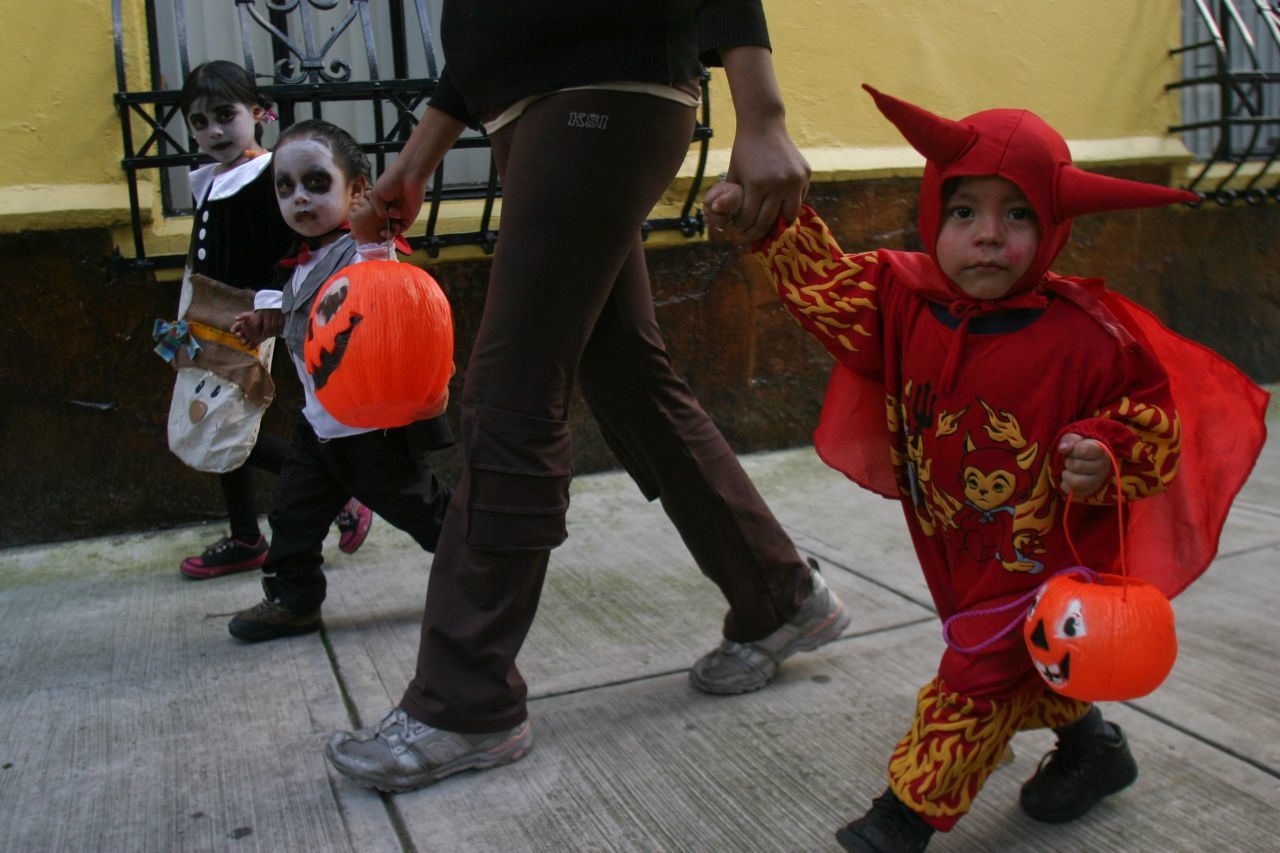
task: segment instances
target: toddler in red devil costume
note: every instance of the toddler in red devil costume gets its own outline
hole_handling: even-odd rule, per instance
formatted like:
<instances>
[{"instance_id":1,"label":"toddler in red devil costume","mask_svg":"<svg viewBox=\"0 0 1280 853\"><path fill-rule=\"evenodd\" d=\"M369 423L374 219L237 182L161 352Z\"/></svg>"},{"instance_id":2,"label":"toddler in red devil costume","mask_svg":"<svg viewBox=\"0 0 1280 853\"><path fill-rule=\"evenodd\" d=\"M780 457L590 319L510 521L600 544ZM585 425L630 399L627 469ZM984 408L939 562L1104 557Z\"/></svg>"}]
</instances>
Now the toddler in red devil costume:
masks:
<instances>
[{"instance_id":1,"label":"toddler in red devil costume","mask_svg":"<svg viewBox=\"0 0 1280 853\"><path fill-rule=\"evenodd\" d=\"M846 255L822 220L809 208L753 247L788 310L837 360L814 441L821 458L863 486L902 502L912 540L941 619L966 614L932 681L920 691L914 722L889 760L889 785L867 814L836 833L847 850L922 851L935 830L948 831L966 811L1017 731L1051 726L1058 748L1023 787L1019 803L1027 815L1046 822L1069 821L1135 780L1137 770L1123 733L1091 706L1050 691L1037 673L1017 630L1000 636L1011 613L982 614L1017 601L1057 571L1077 565L1064 532L1064 493L1072 491L1071 534L1084 564L1104 572L1119 568L1119 542L1110 454L1118 460L1125 501L1133 501L1127 528L1129 571L1174 596L1211 562L1227 510L1262 447L1266 394L1215 353L1173 334L1139 306L1107 290L1100 279L1067 278L1049 271L1078 214L1194 201L1192 193L1087 173L1073 167L1062 136L1029 111L997 108L954 122L866 87L881 110L925 158L918 228L927 253L880 250ZM706 210L713 225L737 213L742 193L734 184L719 184L707 193Z\"/></svg>"}]
</instances>

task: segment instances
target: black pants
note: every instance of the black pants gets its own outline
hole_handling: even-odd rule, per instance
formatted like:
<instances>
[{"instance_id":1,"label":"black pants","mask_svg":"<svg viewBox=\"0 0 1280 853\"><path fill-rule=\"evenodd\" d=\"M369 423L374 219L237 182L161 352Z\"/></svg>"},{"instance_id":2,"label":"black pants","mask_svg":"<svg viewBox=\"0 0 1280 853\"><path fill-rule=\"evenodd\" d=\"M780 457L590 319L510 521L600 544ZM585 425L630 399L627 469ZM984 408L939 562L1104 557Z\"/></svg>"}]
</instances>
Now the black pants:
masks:
<instances>
[{"instance_id":1,"label":"black pants","mask_svg":"<svg viewBox=\"0 0 1280 853\"><path fill-rule=\"evenodd\" d=\"M279 474L288 456L289 442L275 435L260 433L257 441L244 464L240 468L218 475L228 514L231 538L248 543L256 542L260 535L253 469L263 470L274 474Z\"/></svg>"},{"instance_id":2,"label":"black pants","mask_svg":"<svg viewBox=\"0 0 1280 853\"><path fill-rule=\"evenodd\" d=\"M535 102L521 118L493 135L493 150L503 180L503 216L482 319L466 372L461 404L466 464L433 561L415 676L400 704L412 717L451 731L484 732L514 726L526 717L526 686L514 662L534 617L551 549L563 541L572 461L567 412L575 379L616 455L649 499L659 499L701 569L729 599L724 635L742 641L762 638L788 620L811 591L810 574L789 539L763 502L713 423L672 368L657 326L639 227L670 181L689 147L694 111L651 95L583 90L553 95ZM604 122L573 122L573 114L608 116Z\"/></svg>"},{"instance_id":3,"label":"black pants","mask_svg":"<svg viewBox=\"0 0 1280 853\"><path fill-rule=\"evenodd\" d=\"M326 581L322 570L322 543L337 512L352 495L390 523L411 535L427 552L435 549L452 490L434 476L427 460L427 452L453 442L446 419L442 416L398 429L381 430L325 441L319 440L305 418L299 417L289 456L280 475L275 505L269 517L273 537L263 569L265 593L295 612L315 611L325 599Z\"/></svg>"}]
</instances>

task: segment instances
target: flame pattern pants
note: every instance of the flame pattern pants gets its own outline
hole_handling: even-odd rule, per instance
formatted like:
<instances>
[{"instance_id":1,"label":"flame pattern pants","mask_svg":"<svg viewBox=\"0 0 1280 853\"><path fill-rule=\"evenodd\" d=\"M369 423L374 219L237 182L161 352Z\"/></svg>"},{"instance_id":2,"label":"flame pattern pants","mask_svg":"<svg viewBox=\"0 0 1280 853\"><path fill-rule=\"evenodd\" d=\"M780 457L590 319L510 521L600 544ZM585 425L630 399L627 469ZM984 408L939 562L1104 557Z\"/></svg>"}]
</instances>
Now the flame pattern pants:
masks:
<instances>
[{"instance_id":1,"label":"flame pattern pants","mask_svg":"<svg viewBox=\"0 0 1280 853\"><path fill-rule=\"evenodd\" d=\"M1020 731L1042 728L1060 728L1082 717L1091 705L1054 693L1033 673L1023 689L1006 696L976 697L950 691L940 676L920 689L913 725L894 750L889 766L889 786L897 797L936 830L948 831L972 806L975 797L1001 759L1012 736Z\"/></svg>"}]
</instances>

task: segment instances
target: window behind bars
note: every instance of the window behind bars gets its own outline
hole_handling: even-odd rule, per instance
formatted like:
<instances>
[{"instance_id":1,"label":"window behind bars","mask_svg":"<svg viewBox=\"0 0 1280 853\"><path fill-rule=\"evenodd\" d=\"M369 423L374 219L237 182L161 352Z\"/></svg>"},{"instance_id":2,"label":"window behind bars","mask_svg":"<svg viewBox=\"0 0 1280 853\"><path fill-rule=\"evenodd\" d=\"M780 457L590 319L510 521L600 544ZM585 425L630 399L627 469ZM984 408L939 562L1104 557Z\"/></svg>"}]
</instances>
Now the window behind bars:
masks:
<instances>
[{"instance_id":1,"label":"window behind bars","mask_svg":"<svg viewBox=\"0 0 1280 853\"><path fill-rule=\"evenodd\" d=\"M1280 202L1276 182L1280 157L1280 5L1273 0L1182 0L1182 46L1172 52L1182 60L1182 79L1169 87L1181 90L1183 123L1172 128L1203 164L1189 186L1224 205L1239 199L1259 205L1269 197Z\"/></svg>"},{"instance_id":2,"label":"window behind bars","mask_svg":"<svg viewBox=\"0 0 1280 853\"><path fill-rule=\"evenodd\" d=\"M152 0L154 11L154 33L150 41L155 55L157 89L180 89L189 69L212 59L243 57L245 48L233 3L186 2L182 0ZM408 41L415 23L413 10L406 16L403 2L387 1L368 3L375 57L402 57L390 69L396 78L434 79L439 72L423 47L410 51ZM460 149L451 153L443 173L446 187L482 193L488 178L488 154L481 149ZM267 28L255 25L246 33L258 84L268 88L277 83L276 62L290 59ZM322 117L346 129L358 140L372 139L376 131L369 103L347 101L324 104ZM361 30L350 24L341 31L330 53L350 65L352 79L372 80ZM193 206L184 167L169 167L163 177L164 211L168 215L190 214ZM318 6L311 11L311 24L317 34L331 34L340 28L346 10L335 3L329 9ZM274 13L264 6L266 20L300 43L301 16ZM435 57L443 57L438 40L439 0L425 3L428 27L419 35L430 38ZM309 101L279 104L283 125L316 116ZM172 136L185 141L186 130L180 113L166 126ZM279 128L268 124L264 144L273 145ZM393 104L382 104L384 122L395 121ZM178 27L185 24L185 51ZM467 135L475 138L481 134L468 130Z\"/></svg>"}]
</instances>

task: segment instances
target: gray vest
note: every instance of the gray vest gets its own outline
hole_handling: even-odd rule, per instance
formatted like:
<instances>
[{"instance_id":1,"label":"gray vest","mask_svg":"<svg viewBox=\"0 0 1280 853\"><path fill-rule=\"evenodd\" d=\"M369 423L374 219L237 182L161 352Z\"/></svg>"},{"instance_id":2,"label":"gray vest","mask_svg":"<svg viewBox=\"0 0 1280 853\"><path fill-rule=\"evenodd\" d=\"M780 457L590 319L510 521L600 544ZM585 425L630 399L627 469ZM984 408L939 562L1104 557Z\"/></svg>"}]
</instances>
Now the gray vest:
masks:
<instances>
[{"instance_id":1,"label":"gray vest","mask_svg":"<svg viewBox=\"0 0 1280 853\"><path fill-rule=\"evenodd\" d=\"M353 262L356 256L356 244L349 235L344 234L335 242L322 259L307 276L295 295L291 281L285 283L281 309L285 316L285 323L282 335L290 352L300 360L304 358L304 344L311 307L320 288L335 272Z\"/></svg>"}]
</instances>

